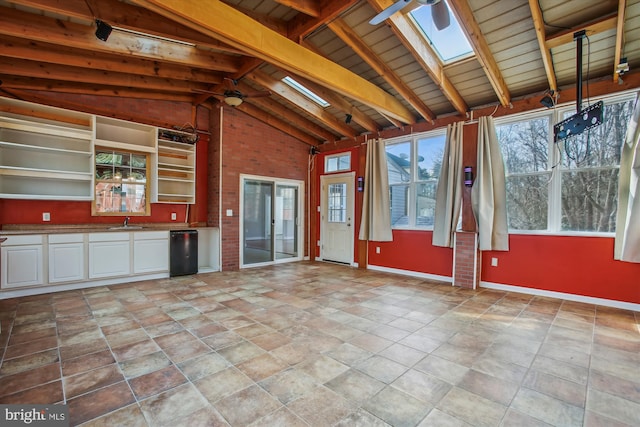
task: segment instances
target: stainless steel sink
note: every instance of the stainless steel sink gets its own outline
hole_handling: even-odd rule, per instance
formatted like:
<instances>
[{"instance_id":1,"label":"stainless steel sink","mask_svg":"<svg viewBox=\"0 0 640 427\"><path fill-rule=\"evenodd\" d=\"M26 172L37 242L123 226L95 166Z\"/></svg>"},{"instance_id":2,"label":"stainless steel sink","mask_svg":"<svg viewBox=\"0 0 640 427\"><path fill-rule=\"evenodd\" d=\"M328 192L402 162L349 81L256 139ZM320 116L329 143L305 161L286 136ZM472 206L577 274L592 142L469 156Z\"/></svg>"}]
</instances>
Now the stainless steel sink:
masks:
<instances>
[{"instance_id":1,"label":"stainless steel sink","mask_svg":"<svg viewBox=\"0 0 640 427\"><path fill-rule=\"evenodd\" d=\"M117 226L107 228L110 230L136 230L144 228L141 226L129 225L125 225L127 226Z\"/></svg>"}]
</instances>

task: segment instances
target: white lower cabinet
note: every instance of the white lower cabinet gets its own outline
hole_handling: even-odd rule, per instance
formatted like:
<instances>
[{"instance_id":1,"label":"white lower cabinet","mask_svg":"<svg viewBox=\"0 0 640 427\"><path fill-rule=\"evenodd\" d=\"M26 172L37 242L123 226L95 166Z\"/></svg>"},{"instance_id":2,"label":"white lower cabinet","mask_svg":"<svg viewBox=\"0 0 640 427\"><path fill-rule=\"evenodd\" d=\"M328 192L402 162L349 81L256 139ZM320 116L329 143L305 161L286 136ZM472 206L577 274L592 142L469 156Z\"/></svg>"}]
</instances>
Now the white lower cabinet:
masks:
<instances>
[{"instance_id":1,"label":"white lower cabinet","mask_svg":"<svg viewBox=\"0 0 640 427\"><path fill-rule=\"evenodd\" d=\"M169 233L166 231L144 231L134 233L134 265L133 272L136 274L140 273L165 272L169 270Z\"/></svg>"},{"instance_id":2,"label":"white lower cabinet","mask_svg":"<svg viewBox=\"0 0 640 427\"><path fill-rule=\"evenodd\" d=\"M126 233L93 233L89 234L89 279L95 279L126 275L131 274L130 235L127 231Z\"/></svg>"},{"instance_id":3,"label":"white lower cabinet","mask_svg":"<svg viewBox=\"0 0 640 427\"><path fill-rule=\"evenodd\" d=\"M26 236L8 236L7 241L3 243L1 250L1 255L2 273L0 285L3 288L12 288L41 285L44 284L43 267L43 235L28 235Z\"/></svg>"},{"instance_id":4,"label":"white lower cabinet","mask_svg":"<svg viewBox=\"0 0 640 427\"><path fill-rule=\"evenodd\" d=\"M48 256L49 264L49 283L54 283L74 281L79 281L86 278L85 271L85 255L84 234L55 234L49 236Z\"/></svg>"}]
</instances>

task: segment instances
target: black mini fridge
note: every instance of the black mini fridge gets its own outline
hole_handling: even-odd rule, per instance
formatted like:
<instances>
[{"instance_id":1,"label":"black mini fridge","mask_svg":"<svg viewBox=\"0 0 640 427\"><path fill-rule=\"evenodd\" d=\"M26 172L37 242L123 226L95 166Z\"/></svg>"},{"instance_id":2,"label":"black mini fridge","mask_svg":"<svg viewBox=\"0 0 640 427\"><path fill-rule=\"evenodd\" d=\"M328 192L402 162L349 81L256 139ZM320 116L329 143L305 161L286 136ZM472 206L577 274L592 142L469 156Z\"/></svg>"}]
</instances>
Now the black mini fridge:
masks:
<instances>
[{"instance_id":1,"label":"black mini fridge","mask_svg":"<svg viewBox=\"0 0 640 427\"><path fill-rule=\"evenodd\" d=\"M172 230L170 233L170 276L175 276L195 274L198 272L198 234L197 230Z\"/></svg>"}]
</instances>

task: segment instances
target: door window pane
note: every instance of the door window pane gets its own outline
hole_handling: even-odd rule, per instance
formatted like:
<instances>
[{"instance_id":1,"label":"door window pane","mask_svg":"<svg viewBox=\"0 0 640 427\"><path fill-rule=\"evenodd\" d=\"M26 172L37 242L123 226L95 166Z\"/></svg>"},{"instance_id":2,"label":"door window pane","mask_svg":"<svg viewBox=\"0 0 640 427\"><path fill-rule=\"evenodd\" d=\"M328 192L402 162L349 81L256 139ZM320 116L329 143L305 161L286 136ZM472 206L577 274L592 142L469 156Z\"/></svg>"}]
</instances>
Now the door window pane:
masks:
<instances>
[{"instance_id":1,"label":"door window pane","mask_svg":"<svg viewBox=\"0 0 640 427\"><path fill-rule=\"evenodd\" d=\"M338 222L342 223L346 222L347 186L344 182L339 184L330 184L328 187L328 222Z\"/></svg>"}]
</instances>

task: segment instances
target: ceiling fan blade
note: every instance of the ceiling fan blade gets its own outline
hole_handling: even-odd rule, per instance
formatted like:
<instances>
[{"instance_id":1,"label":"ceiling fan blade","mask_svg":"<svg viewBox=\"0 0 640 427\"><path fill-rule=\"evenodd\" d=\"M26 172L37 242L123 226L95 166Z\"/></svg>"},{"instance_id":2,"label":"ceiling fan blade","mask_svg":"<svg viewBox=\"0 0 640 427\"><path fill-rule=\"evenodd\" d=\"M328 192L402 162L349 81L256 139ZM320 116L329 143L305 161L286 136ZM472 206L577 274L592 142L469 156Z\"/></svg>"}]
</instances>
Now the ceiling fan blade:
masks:
<instances>
[{"instance_id":1,"label":"ceiling fan blade","mask_svg":"<svg viewBox=\"0 0 640 427\"><path fill-rule=\"evenodd\" d=\"M388 7L382 11L372 19L368 23L372 25L376 25L387 19L392 15L400 10L409 4L413 0L399 0L392 5Z\"/></svg>"},{"instance_id":2,"label":"ceiling fan blade","mask_svg":"<svg viewBox=\"0 0 640 427\"><path fill-rule=\"evenodd\" d=\"M444 1L441 1L432 5L432 16L435 27L439 30L446 28L450 25L450 19L448 7Z\"/></svg>"}]
</instances>

